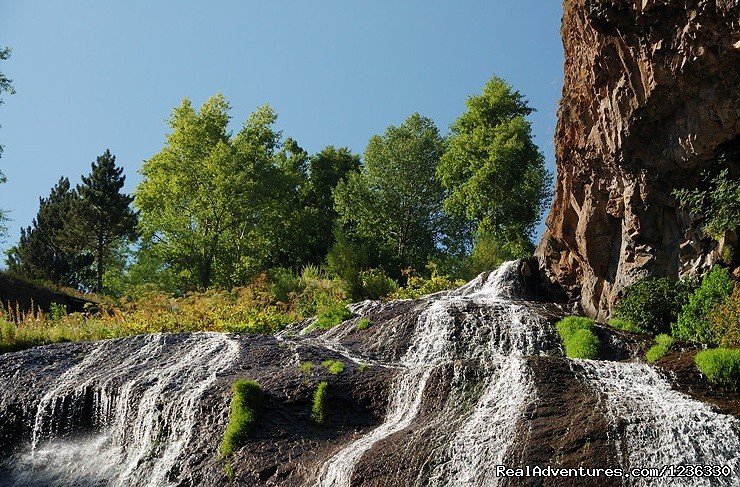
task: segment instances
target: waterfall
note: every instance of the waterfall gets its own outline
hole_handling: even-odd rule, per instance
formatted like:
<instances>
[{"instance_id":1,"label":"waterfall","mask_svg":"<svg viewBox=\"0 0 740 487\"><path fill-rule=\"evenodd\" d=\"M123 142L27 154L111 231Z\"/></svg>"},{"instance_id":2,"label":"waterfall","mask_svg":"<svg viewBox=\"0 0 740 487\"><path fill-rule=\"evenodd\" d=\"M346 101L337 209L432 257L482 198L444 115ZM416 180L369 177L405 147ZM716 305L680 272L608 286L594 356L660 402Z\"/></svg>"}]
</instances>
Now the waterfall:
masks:
<instances>
[{"instance_id":1,"label":"waterfall","mask_svg":"<svg viewBox=\"0 0 740 487\"><path fill-rule=\"evenodd\" d=\"M707 485L736 485L740 474L740 421L732 417L714 412L709 406L672 389L670 385L655 369L645 364L582 360L573 360L573 369L594 389L602 396L608 409L615 437L618 438L617 450L620 463L623 468L662 467L666 465L711 465L730 466L734 475L730 477L704 478L627 478L628 485L670 486L679 485L701 486Z\"/></svg>"},{"instance_id":2,"label":"waterfall","mask_svg":"<svg viewBox=\"0 0 740 487\"><path fill-rule=\"evenodd\" d=\"M160 334L136 337L144 343L121 362L104 365L107 353L115 346L114 341L103 341L78 364L59 377L58 385L43 396L36 409L31 448L13 458L10 486L75 486L79 485L160 486L171 483L170 474L183 459L183 453L192 438L202 396L214 383L218 374L227 371L239 354L239 344L224 335L215 333L193 333L183 340L167 342L169 336ZM93 404L87 421L93 433L84 436L67 435L84 416L83 411L89 402Z\"/></svg>"},{"instance_id":3,"label":"waterfall","mask_svg":"<svg viewBox=\"0 0 740 487\"><path fill-rule=\"evenodd\" d=\"M534 393L532 382L528 377L522 355L539 353L549 331L526 306L509 300L513 296L512 283L516 278L518 261L504 263L495 273L477 279L457 290L432 295L430 304L419 316L412 340L400 363L403 367L394 382L386 416L380 426L343 447L321 466L315 484L321 487L349 487L353 470L364 454L380 441L410 426L419 412L426 386L436 367L462 359L478 359L489 374L488 384L469 417L465 419L451 445L447 447L453 460L436 469L431 478L431 485L448 485L454 477L456 485L467 485L462 479L469 479L471 485L480 485L480 473L496 459L501 458L514 438L515 429L521 410Z\"/></svg>"}]
</instances>

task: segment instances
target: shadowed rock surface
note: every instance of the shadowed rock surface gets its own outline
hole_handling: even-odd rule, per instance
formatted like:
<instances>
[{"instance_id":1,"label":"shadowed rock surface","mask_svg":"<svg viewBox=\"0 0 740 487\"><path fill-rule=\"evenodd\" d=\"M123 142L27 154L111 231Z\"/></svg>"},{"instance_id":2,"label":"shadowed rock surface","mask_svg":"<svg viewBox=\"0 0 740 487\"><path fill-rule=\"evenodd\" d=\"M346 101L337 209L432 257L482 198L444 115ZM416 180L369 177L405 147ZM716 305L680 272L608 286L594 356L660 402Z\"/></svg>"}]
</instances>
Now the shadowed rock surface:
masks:
<instances>
[{"instance_id":1,"label":"shadowed rock surface","mask_svg":"<svg viewBox=\"0 0 740 487\"><path fill-rule=\"evenodd\" d=\"M537 253L553 294L579 302L586 314L604 319L623 288L642 276L675 276L700 272L719 258L717 245L697 231L697 223L678 209L671 190L695 186L701 173L723 149L737 156L740 143L740 0L687 1L683 0L565 0L562 33L565 56L564 83L555 140L557 164L556 194ZM740 164L730 164L733 177L740 177ZM734 243L738 236L727 234L727 243Z\"/></svg>"}]
</instances>

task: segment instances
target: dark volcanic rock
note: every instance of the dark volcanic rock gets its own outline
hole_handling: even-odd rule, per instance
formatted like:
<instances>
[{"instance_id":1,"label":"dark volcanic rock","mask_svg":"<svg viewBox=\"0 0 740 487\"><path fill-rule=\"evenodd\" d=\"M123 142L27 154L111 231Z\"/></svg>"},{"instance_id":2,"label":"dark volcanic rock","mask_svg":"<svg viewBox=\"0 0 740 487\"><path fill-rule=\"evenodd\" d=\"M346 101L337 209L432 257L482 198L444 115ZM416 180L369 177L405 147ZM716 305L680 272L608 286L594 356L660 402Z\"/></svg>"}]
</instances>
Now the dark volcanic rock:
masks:
<instances>
[{"instance_id":1,"label":"dark volcanic rock","mask_svg":"<svg viewBox=\"0 0 740 487\"><path fill-rule=\"evenodd\" d=\"M564 295L579 303L587 314L604 319L622 289L641 276L673 276L700 271L718 259L719 248L696 231L697 223L677 209L671 190L696 185L700 171L707 168L720 149L736 152L740 146L740 0L687 1L683 0L568 0L564 2L562 32L565 55L565 75L556 136L557 178L556 195L537 254L552 294ZM740 164L730 168L736 178L740 175ZM725 237L731 241L737 237L729 234Z\"/></svg>"}]
</instances>

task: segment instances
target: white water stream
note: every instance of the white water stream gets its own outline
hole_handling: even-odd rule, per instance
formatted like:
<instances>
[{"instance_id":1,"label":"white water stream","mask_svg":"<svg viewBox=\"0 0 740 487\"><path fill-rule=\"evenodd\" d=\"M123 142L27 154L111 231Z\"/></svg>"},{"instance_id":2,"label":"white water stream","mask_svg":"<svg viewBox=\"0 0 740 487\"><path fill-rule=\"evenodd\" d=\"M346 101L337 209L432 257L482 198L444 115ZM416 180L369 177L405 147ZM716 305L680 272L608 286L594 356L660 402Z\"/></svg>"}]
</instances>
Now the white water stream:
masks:
<instances>
[{"instance_id":1,"label":"white water stream","mask_svg":"<svg viewBox=\"0 0 740 487\"><path fill-rule=\"evenodd\" d=\"M481 470L501 458L515 437L515 428L522 408L534 393L531 381L527 381L524 361L518 356L539 353L538 346L547 330L539 320L531 319L526 307L509 300L511 280L516 273L518 262L507 262L485 279L481 277L454 292L438 293L419 317L410 346L399 362L403 367L394 382L386 417L380 426L343 447L321 466L316 482L319 487L338 487L349 486L354 469L364 454L380 441L410 426L419 413L426 386L436 367L462 359L480 359L491 375L487 387L449 446L452 461L436 467L429 485L480 485Z\"/></svg>"},{"instance_id":2,"label":"white water stream","mask_svg":"<svg viewBox=\"0 0 740 487\"><path fill-rule=\"evenodd\" d=\"M60 377L56 388L48 392L41 400L36 410L31 450L14 459L12 477L8 483L14 486L75 486L79 485L146 486L158 487L170 484L169 475L182 459L183 452L192 439L203 394L216 380L217 374L228 370L239 353L239 344L224 335L213 333L194 333L182 342L171 345L172 350L164 351L166 336L157 334L141 337L144 344L119 363L102 365L115 345L112 341L101 342L87 357ZM92 391L93 427L99 432L83 438L65 438L66 421L76 416L74 409L86 403L82 398Z\"/></svg>"}]
</instances>

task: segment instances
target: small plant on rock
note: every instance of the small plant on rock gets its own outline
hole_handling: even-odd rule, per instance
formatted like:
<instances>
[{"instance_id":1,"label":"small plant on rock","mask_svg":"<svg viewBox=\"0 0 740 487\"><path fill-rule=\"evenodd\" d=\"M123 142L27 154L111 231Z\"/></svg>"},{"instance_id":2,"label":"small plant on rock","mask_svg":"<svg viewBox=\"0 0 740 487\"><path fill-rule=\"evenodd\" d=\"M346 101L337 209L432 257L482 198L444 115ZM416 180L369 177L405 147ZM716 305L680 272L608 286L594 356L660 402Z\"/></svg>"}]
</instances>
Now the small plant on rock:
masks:
<instances>
[{"instance_id":1,"label":"small plant on rock","mask_svg":"<svg viewBox=\"0 0 740 487\"><path fill-rule=\"evenodd\" d=\"M323 424L326 418L326 404L328 384L326 381L321 381L318 385L314 394L311 413L311 418L318 424Z\"/></svg>"},{"instance_id":2,"label":"small plant on rock","mask_svg":"<svg viewBox=\"0 0 740 487\"><path fill-rule=\"evenodd\" d=\"M666 334L661 334L656 337L654 345L646 352L646 358L649 363L653 363L664 357L671 349L675 342L674 338Z\"/></svg>"},{"instance_id":3,"label":"small plant on rock","mask_svg":"<svg viewBox=\"0 0 740 487\"><path fill-rule=\"evenodd\" d=\"M330 374L335 375L341 374L344 370L344 365L341 361L337 360L327 360L321 363L328 370Z\"/></svg>"},{"instance_id":4,"label":"small plant on rock","mask_svg":"<svg viewBox=\"0 0 740 487\"><path fill-rule=\"evenodd\" d=\"M245 444L256 423L262 400L262 389L258 382L251 380L240 379L235 382L233 386L233 394L228 422L220 448L220 452L222 456L227 457L237 449Z\"/></svg>"},{"instance_id":5,"label":"small plant on rock","mask_svg":"<svg viewBox=\"0 0 740 487\"><path fill-rule=\"evenodd\" d=\"M717 335L711 321L710 316L714 308L722 304L731 294L733 290L733 282L729 272L726 268L715 266L702 280L701 284L689 298L673 327L673 336L683 340L699 342L712 345L718 345L722 337Z\"/></svg>"},{"instance_id":6,"label":"small plant on rock","mask_svg":"<svg viewBox=\"0 0 740 487\"><path fill-rule=\"evenodd\" d=\"M371 325L371 321L368 318L364 317L357 322L356 327L355 327L357 331L361 331L366 329Z\"/></svg>"},{"instance_id":7,"label":"small plant on rock","mask_svg":"<svg viewBox=\"0 0 740 487\"><path fill-rule=\"evenodd\" d=\"M562 338L566 356L570 358L594 359L598 358L600 345L598 338L594 332L595 320L583 317L569 316L558 322L556 326L558 332Z\"/></svg>"},{"instance_id":8,"label":"small plant on rock","mask_svg":"<svg viewBox=\"0 0 740 487\"><path fill-rule=\"evenodd\" d=\"M695 357L695 362L700 370L707 378L710 382L734 389L740 388L740 349L734 349L718 348L699 352Z\"/></svg>"}]
</instances>

